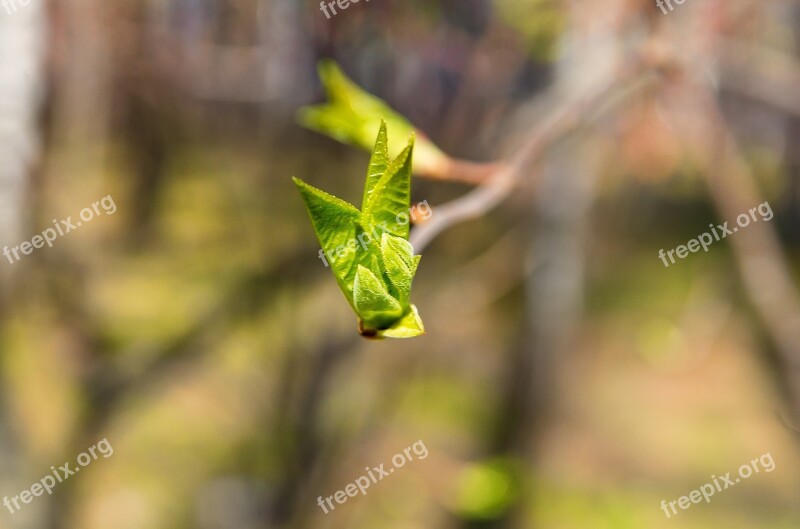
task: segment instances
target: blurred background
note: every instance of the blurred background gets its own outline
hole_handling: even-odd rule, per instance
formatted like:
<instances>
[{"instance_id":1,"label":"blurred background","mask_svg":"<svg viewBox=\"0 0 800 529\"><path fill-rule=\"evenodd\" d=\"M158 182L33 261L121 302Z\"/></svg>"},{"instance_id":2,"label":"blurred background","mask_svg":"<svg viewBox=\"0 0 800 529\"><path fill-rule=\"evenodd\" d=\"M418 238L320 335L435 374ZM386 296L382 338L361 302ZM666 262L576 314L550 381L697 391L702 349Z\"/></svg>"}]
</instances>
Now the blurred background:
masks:
<instances>
[{"instance_id":1,"label":"blurred background","mask_svg":"<svg viewBox=\"0 0 800 529\"><path fill-rule=\"evenodd\" d=\"M117 207L18 261L0 263L0 496L14 496L105 437L115 450L14 514L0 508L0 528L60 529L453 528L633 529L646 528L796 528L800 522L800 269L800 3L789 0L692 0L659 9L654 0L371 0L352 4L328 19L315 0L33 0L0 2L0 245L13 247L111 194ZM357 336L355 317L318 256L318 246L292 175L354 203L359 198L369 155L297 125L298 108L325 101L315 64L330 57L359 85L387 101L450 156L475 162L504 161L534 143L513 192L469 221L450 224L426 245L412 296L428 330L422 338L374 342ZM666 268L657 253L671 249L767 200L775 215ZM421 439L429 452L326 515L316 503ZM776 469L758 474L669 519L660 507L768 452ZM411 202L427 200L434 211L477 187L456 180L416 178ZM552 119L575 122L558 134L539 134Z\"/></svg>"}]
</instances>

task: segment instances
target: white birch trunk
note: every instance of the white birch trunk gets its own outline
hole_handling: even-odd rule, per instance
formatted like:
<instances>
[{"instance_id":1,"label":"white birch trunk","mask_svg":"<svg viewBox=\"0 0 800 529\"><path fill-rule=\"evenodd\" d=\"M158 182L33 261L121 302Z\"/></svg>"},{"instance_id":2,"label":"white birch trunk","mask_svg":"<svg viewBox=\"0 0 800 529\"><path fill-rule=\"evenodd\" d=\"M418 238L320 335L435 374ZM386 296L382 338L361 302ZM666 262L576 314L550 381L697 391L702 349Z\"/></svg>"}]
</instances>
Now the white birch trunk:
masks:
<instances>
[{"instance_id":1,"label":"white birch trunk","mask_svg":"<svg viewBox=\"0 0 800 529\"><path fill-rule=\"evenodd\" d=\"M26 192L32 169L38 155L40 135L38 127L38 114L43 96L44 81L43 60L45 48L45 0L31 0L27 5L7 0L0 3L0 247L17 245L30 235ZM25 460L21 453L24 448L19 440L15 439L5 395L0 395L0 503L5 495L14 496L32 483L26 483ZM33 529L45 523L46 500L38 506L28 505L15 514L3 513L1 527L12 529ZM4 297L8 291L11 276L23 264L10 262L0 255L0 291Z\"/></svg>"}]
</instances>

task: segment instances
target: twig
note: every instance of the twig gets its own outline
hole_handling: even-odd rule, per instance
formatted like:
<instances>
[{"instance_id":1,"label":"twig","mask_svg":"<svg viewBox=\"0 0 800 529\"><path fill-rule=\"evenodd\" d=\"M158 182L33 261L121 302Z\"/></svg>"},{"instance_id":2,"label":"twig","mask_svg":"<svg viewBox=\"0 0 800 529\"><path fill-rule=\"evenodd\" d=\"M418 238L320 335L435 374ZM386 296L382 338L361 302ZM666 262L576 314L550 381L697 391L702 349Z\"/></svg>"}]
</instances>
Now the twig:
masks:
<instances>
[{"instance_id":1,"label":"twig","mask_svg":"<svg viewBox=\"0 0 800 529\"><path fill-rule=\"evenodd\" d=\"M800 91L800 63L792 57L779 51L762 46L756 47L727 39L722 45L720 56L720 82L723 87L733 92L767 104L776 109L800 117L800 100L797 96Z\"/></svg>"},{"instance_id":2,"label":"twig","mask_svg":"<svg viewBox=\"0 0 800 529\"><path fill-rule=\"evenodd\" d=\"M590 121L598 107L613 99L616 92L630 93L645 86L655 79L654 72L644 61L636 60L617 75L612 75L597 85L577 101L565 101L538 127L532 131L524 145L507 163L497 164L494 173L481 185L464 196L437 207L435 216L414 230L410 240L416 251L420 252L438 235L453 225L482 216L502 202L546 151L566 135Z\"/></svg>"},{"instance_id":3,"label":"twig","mask_svg":"<svg viewBox=\"0 0 800 529\"><path fill-rule=\"evenodd\" d=\"M502 164L496 163L482 163L469 161L448 157L440 164L428 171L415 173L415 176L425 178L436 180L444 180L464 183L476 185L484 183L489 179L497 172L502 169Z\"/></svg>"},{"instance_id":4,"label":"twig","mask_svg":"<svg viewBox=\"0 0 800 529\"><path fill-rule=\"evenodd\" d=\"M788 387L795 416L800 416L800 299L780 245L779 238L771 224L764 222L751 224L746 230L741 230L729 241L737 262L743 285L756 311L775 345L782 364L781 374ZM704 172L711 197L723 219L733 219L763 201L718 105L712 88L701 84L697 89L706 118L714 134L715 155L708 158L708 169Z\"/></svg>"}]
</instances>

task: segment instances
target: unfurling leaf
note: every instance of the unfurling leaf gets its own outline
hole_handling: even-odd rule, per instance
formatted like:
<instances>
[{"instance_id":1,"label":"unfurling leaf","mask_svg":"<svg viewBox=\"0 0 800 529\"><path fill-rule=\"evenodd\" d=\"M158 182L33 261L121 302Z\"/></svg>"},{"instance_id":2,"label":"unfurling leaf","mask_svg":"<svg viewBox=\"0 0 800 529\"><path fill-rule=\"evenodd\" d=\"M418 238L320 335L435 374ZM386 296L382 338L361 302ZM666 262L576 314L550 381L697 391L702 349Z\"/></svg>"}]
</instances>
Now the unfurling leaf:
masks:
<instances>
[{"instance_id":1,"label":"unfurling leaf","mask_svg":"<svg viewBox=\"0 0 800 529\"><path fill-rule=\"evenodd\" d=\"M381 99L365 91L344 74L338 64L331 60L321 60L318 65L319 76L328 96L329 103L304 107L298 112L298 119L301 125L344 143L359 147L365 150L373 150L373 140L377 129L382 121L386 122L393 133L407 137L414 133L413 125ZM447 156L429 140L421 137L418 142L415 159L416 168L421 172L436 172L442 165L447 163ZM387 156L397 157L400 150L388 150Z\"/></svg>"},{"instance_id":2,"label":"unfurling leaf","mask_svg":"<svg viewBox=\"0 0 800 529\"><path fill-rule=\"evenodd\" d=\"M415 306L409 303L411 286L421 257L413 255L413 248L408 241L411 169L414 147L413 133L408 144L393 161L389 156L386 123L381 122L367 172L361 212L348 203L295 178L295 182L305 202L316 235L339 285L358 318L359 333L367 337L407 338L424 334L424 327Z\"/></svg>"},{"instance_id":3,"label":"unfurling leaf","mask_svg":"<svg viewBox=\"0 0 800 529\"><path fill-rule=\"evenodd\" d=\"M413 248L408 241L399 237L394 237L388 234L383 234L381 242L381 252L386 273L396 292L398 299L402 302L406 302L410 294L411 284L416 271L420 256L413 256Z\"/></svg>"},{"instance_id":4,"label":"unfurling leaf","mask_svg":"<svg viewBox=\"0 0 800 529\"><path fill-rule=\"evenodd\" d=\"M361 317L366 327L385 327L390 325L400 317L403 312L399 301L390 295L385 284L377 278L373 272L359 264L354 284L354 303L356 311Z\"/></svg>"}]
</instances>

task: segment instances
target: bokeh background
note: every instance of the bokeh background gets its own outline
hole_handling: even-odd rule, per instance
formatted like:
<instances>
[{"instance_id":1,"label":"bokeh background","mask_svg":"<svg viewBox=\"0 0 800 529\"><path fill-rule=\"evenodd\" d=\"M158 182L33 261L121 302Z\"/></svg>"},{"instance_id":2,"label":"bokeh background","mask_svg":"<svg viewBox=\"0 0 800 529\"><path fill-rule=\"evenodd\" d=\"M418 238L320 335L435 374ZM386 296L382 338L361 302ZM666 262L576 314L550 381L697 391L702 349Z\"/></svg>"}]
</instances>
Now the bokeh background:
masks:
<instances>
[{"instance_id":1,"label":"bokeh background","mask_svg":"<svg viewBox=\"0 0 800 529\"><path fill-rule=\"evenodd\" d=\"M787 529L800 525L800 312L798 308L800 211L800 3L788 0L689 0L664 14L652 0L364 0L327 19L314 0L31 0L13 10L0 5L0 245L14 246L110 194L118 208L15 263L0 263L0 496L13 496L106 437L114 452L14 514L0 508L0 528L61 529L451 528L640 529L713 527ZM297 125L298 108L325 100L315 68L322 58L333 58L360 86L386 100L451 156L475 162L503 162L527 147L552 116L575 120L574 127L545 138L507 198L468 221L451 224L426 246L412 296L428 329L422 338L375 342L357 336L355 318L317 254L318 247L292 175L355 203L362 187L368 154ZM657 256L767 200L776 215L666 269ZM775 471L760 473L667 520L660 506L768 452L774 457ZM421 439L429 452L327 515L316 503ZM441 208L476 187L458 181L417 178L412 198ZM622 72L635 64L645 81Z\"/></svg>"}]
</instances>

